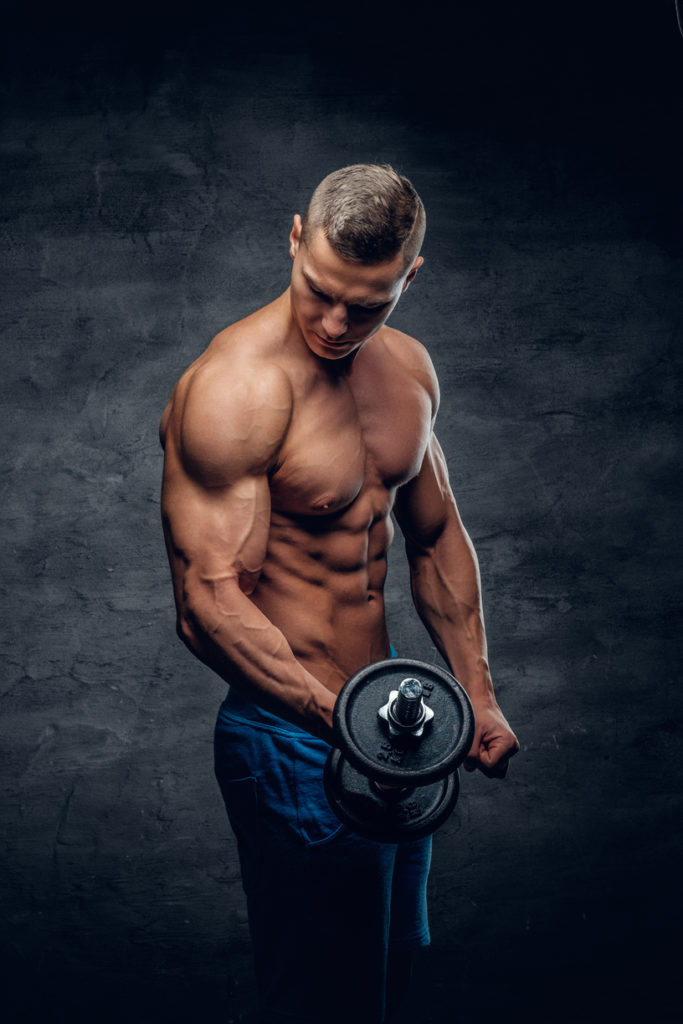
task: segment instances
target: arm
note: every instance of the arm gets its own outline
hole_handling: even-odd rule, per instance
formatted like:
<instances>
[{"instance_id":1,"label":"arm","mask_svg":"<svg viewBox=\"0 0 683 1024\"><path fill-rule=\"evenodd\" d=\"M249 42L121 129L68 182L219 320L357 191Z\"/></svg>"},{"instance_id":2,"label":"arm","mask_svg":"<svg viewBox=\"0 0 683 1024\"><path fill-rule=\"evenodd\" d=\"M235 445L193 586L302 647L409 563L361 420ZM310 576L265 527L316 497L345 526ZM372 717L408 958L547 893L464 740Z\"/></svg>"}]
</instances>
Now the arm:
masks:
<instances>
[{"instance_id":1,"label":"arm","mask_svg":"<svg viewBox=\"0 0 683 1024\"><path fill-rule=\"evenodd\" d=\"M478 564L472 543L463 525L450 487L445 459L436 437L432 434L419 474L399 491L395 508L396 518L404 534L411 575L413 599L417 610L438 649L468 693L474 707L476 724L475 737L465 765L470 770L478 767L487 774L503 777L509 760L519 750L519 744L497 703L489 670Z\"/></svg>"},{"instance_id":2,"label":"arm","mask_svg":"<svg viewBox=\"0 0 683 1024\"><path fill-rule=\"evenodd\" d=\"M278 371L265 369L241 375L217 375L205 365L179 386L165 425L165 456L162 513L176 600L178 634L192 652L230 684L234 684L257 703L329 742L334 695L297 661L283 633L270 622L250 597L256 587L265 559L270 525L270 497L268 477L288 427L292 407L288 383Z\"/></svg>"}]
</instances>

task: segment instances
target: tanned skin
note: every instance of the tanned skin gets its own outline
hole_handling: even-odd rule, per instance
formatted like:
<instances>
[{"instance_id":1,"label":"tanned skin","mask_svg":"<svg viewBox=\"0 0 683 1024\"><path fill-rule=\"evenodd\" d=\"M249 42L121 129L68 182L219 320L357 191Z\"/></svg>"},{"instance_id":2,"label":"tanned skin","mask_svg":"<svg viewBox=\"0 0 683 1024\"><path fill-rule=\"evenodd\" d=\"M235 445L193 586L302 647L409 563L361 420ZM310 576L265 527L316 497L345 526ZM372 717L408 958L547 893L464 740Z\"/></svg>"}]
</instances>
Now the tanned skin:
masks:
<instances>
[{"instance_id":1,"label":"tanned skin","mask_svg":"<svg viewBox=\"0 0 683 1024\"><path fill-rule=\"evenodd\" d=\"M519 745L495 699L488 662L477 560L450 488L445 459L433 430L438 404L438 383L430 360L421 343L385 325L387 318L422 264L421 256L406 267L403 252L388 262L369 266L345 261L334 251L320 229L304 244L297 214L290 237L292 284L277 300L220 333L181 378L162 417L160 432L165 451L162 515L175 592L179 635L195 655L256 703L332 744L332 713L337 693L353 672L390 654L383 595L394 516L406 539L414 603L433 640L472 700L477 723L466 766L502 777Z\"/></svg>"}]
</instances>

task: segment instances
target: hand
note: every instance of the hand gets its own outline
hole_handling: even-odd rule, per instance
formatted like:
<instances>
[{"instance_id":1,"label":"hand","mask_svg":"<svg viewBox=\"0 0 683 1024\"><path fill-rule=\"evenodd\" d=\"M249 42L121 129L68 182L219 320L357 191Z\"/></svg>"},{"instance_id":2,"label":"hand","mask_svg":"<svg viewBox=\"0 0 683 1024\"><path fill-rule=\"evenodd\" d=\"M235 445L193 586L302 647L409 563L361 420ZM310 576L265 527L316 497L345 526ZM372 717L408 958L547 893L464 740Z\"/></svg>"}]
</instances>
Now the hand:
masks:
<instances>
[{"instance_id":1,"label":"hand","mask_svg":"<svg viewBox=\"0 0 683 1024\"><path fill-rule=\"evenodd\" d=\"M485 776L493 778L504 778L507 772L509 761L520 749L519 743L496 702L489 699L481 702L472 701L475 714L475 732L473 742L464 764L465 769L471 772L478 768Z\"/></svg>"}]
</instances>

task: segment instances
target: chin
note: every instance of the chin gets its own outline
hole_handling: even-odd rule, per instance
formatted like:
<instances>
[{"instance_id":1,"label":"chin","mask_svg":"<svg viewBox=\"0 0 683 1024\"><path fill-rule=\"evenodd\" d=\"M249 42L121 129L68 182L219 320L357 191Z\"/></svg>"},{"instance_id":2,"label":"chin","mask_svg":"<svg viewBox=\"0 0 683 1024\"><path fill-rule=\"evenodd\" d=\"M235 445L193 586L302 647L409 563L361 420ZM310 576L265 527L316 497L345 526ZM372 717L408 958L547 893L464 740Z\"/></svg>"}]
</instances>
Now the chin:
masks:
<instances>
[{"instance_id":1,"label":"chin","mask_svg":"<svg viewBox=\"0 0 683 1024\"><path fill-rule=\"evenodd\" d=\"M363 342L363 340L344 341L343 343L326 342L318 335L314 333L310 342L309 346L313 352L323 358L330 360L337 360L342 359L358 349Z\"/></svg>"}]
</instances>

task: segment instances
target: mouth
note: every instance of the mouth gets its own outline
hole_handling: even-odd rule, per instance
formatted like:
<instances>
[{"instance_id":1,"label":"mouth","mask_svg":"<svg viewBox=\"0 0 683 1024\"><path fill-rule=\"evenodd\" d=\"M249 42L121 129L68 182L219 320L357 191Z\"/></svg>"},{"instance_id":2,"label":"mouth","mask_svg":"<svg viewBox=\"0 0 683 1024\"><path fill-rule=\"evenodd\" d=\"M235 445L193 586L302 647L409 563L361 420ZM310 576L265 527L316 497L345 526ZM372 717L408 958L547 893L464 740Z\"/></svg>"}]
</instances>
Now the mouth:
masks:
<instances>
[{"instance_id":1,"label":"mouth","mask_svg":"<svg viewBox=\"0 0 683 1024\"><path fill-rule=\"evenodd\" d=\"M339 340L335 341L326 339L321 336L316 332L315 335L319 342L326 347L331 348L340 348L345 347L354 343L347 340Z\"/></svg>"}]
</instances>

